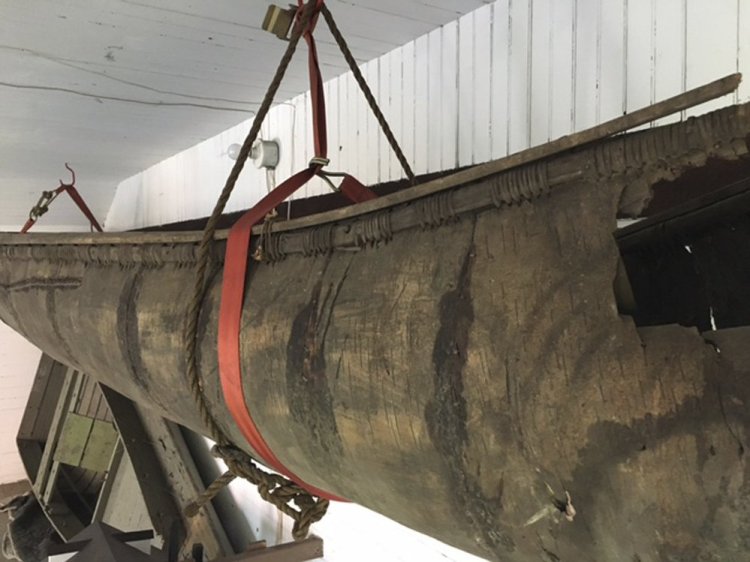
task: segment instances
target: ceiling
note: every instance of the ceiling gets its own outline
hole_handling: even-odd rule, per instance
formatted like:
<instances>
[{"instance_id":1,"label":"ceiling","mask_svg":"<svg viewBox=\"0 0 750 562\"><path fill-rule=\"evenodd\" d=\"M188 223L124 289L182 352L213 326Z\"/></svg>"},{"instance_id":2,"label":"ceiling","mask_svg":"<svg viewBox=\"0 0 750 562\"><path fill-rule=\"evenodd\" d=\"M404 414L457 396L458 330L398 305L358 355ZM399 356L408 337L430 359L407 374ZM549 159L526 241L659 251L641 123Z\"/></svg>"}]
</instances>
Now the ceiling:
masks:
<instances>
[{"instance_id":1,"label":"ceiling","mask_svg":"<svg viewBox=\"0 0 750 562\"><path fill-rule=\"evenodd\" d=\"M23 223L41 190L56 187L58 178L67 179L66 160L77 170L79 188L97 217L105 217L118 183L176 153L253 116L286 44L260 28L269 1L261 0L28 0L0 2L0 229L14 229ZM370 60L474 9L490 0L328 0L327 4L360 63ZM346 71L344 61L322 21L316 33L323 74L330 79ZM298 53L277 96L278 102L308 90L305 53ZM39 226L85 229L85 222L70 202L61 200Z\"/></svg>"}]
</instances>

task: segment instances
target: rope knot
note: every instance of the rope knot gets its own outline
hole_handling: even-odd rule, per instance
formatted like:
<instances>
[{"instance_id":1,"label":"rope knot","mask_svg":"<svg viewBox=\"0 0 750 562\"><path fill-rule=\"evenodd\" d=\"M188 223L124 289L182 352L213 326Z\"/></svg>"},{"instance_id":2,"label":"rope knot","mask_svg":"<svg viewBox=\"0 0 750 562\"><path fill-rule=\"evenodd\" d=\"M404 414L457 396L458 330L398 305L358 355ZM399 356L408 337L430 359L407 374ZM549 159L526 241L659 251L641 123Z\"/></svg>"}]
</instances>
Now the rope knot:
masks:
<instances>
[{"instance_id":1,"label":"rope knot","mask_svg":"<svg viewBox=\"0 0 750 562\"><path fill-rule=\"evenodd\" d=\"M211 452L214 457L221 458L229 469L208 486L206 490L185 508L184 512L187 517L192 517L236 477L244 478L256 486L259 494L262 498L293 519L294 523L292 534L295 540L304 540L309 533L310 526L321 519L326 514L330 501L315 497L302 487L281 475L267 472L261 469L250 456L243 451L231 445L217 445L213 446Z\"/></svg>"}]
</instances>

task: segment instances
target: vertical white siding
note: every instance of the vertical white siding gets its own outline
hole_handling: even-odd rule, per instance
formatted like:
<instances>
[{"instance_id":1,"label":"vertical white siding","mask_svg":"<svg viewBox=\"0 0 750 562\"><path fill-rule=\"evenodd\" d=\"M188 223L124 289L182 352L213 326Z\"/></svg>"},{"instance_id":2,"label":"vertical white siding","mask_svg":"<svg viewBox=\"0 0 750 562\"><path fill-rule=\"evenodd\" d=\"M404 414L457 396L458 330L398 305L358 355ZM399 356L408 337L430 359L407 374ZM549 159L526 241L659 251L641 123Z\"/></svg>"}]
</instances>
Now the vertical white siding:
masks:
<instances>
[{"instance_id":1,"label":"vertical white siding","mask_svg":"<svg viewBox=\"0 0 750 562\"><path fill-rule=\"evenodd\" d=\"M738 33L747 35L750 31L738 29L738 17L740 4L747 4L747 0L687 0L687 26L686 83L689 89L716 77L736 71L738 62ZM711 102L702 107L703 111L719 107L730 101L721 99ZM745 80L750 80L750 76L746 76ZM690 115L698 112L691 111Z\"/></svg>"},{"instance_id":2,"label":"vertical white siding","mask_svg":"<svg viewBox=\"0 0 750 562\"><path fill-rule=\"evenodd\" d=\"M444 95L443 80L443 70L441 64L443 52L443 30L439 28L428 34L428 64L430 71L427 76L428 82L428 89L427 112L428 116L427 129L427 135L428 139L426 169L440 169L442 165L442 148L441 137L443 133L442 123L443 119L442 113L444 109L443 100ZM389 155L391 150L386 146Z\"/></svg>"},{"instance_id":3,"label":"vertical white siding","mask_svg":"<svg viewBox=\"0 0 750 562\"><path fill-rule=\"evenodd\" d=\"M378 90L374 92L380 103L381 110L388 120L392 121L394 118L391 108L391 84L395 81L392 75L391 68L391 57L387 55L382 57L378 61ZM390 180L390 162L388 146L388 142L384 134L374 135L378 140L378 181L382 182ZM373 125L377 128L379 124Z\"/></svg>"},{"instance_id":4,"label":"vertical white siding","mask_svg":"<svg viewBox=\"0 0 750 562\"><path fill-rule=\"evenodd\" d=\"M404 67L403 60L398 51L392 51L389 55L391 60L390 67L391 72L389 81L390 111L386 115L396 138L403 140L405 136L404 111L401 93L401 85L403 82ZM392 179L401 177L402 173L401 165L395 157L391 153L389 147L385 150L389 155L390 169L389 178Z\"/></svg>"},{"instance_id":5,"label":"vertical white siding","mask_svg":"<svg viewBox=\"0 0 750 562\"><path fill-rule=\"evenodd\" d=\"M471 163L473 154L472 150L473 134L473 110L472 106L473 98L474 59L473 52L473 16L461 18L458 22L457 81L456 87L458 91L457 106L450 114L440 117L448 119L452 113L457 116L457 145L458 165L462 166Z\"/></svg>"},{"instance_id":6,"label":"vertical white siding","mask_svg":"<svg viewBox=\"0 0 750 562\"><path fill-rule=\"evenodd\" d=\"M653 69L652 74L654 99L659 100L685 89L686 81L686 32L687 16L685 0L660 0L652 3L653 15ZM680 115L663 119L658 123L662 124L679 120Z\"/></svg>"},{"instance_id":7,"label":"vertical white siding","mask_svg":"<svg viewBox=\"0 0 750 562\"><path fill-rule=\"evenodd\" d=\"M492 29L490 65L489 71L491 76L490 110L491 154L495 157L508 154L508 102L509 96L508 79L508 53L509 7L507 2L495 2L492 6Z\"/></svg>"},{"instance_id":8,"label":"vertical white siding","mask_svg":"<svg viewBox=\"0 0 750 562\"><path fill-rule=\"evenodd\" d=\"M530 126L530 100L533 95L533 91L531 87L531 52L530 48L532 41L530 30L531 26L533 2L526 0L509 0L508 45L508 109L505 117L508 122L508 149L510 153L516 152L530 146Z\"/></svg>"},{"instance_id":9,"label":"vertical white siding","mask_svg":"<svg viewBox=\"0 0 750 562\"><path fill-rule=\"evenodd\" d=\"M492 7L488 5L478 9L470 15L473 21L472 44L473 71L472 78L472 85L473 97L472 101L473 111L471 118L473 134L471 141L471 163L483 162L491 159L491 127L490 123L491 107L491 102L492 29Z\"/></svg>"},{"instance_id":10,"label":"vertical white siding","mask_svg":"<svg viewBox=\"0 0 750 562\"><path fill-rule=\"evenodd\" d=\"M359 95L359 103L362 108L362 114L365 124L364 132L365 136L365 157L361 162L364 166L364 172L360 171L360 179L367 184L378 183L380 180L380 165L379 161L381 156L380 148L380 139L379 124L370 109L363 96ZM379 82L380 78L379 74L380 58L369 62L364 65L364 76L374 96L378 99L379 89Z\"/></svg>"},{"instance_id":11,"label":"vertical white siding","mask_svg":"<svg viewBox=\"0 0 750 562\"><path fill-rule=\"evenodd\" d=\"M576 0L574 46L575 67L574 116L574 126L577 131L594 126L597 122L597 115L601 99L598 80L599 54L598 44L600 39L601 0Z\"/></svg>"},{"instance_id":12,"label":"vertical white siding","mask_svg":"<svg viewBox=\"0 0 750 562\"><path fill-rule=\"evenodd\" d=\"M550 23L553 14L552 10L555 0L535 0L532 5L531 21L532 25L531 31L530 60L531 81L533 88L530 98L530 144L535 145L549 141L550 98L551 33L552 27Z\"/></svg>"},{"instance_id":13,"label":"vertical white siding","mask_svg":"<svg viewBox=\"0 0 750 562\"><path fill-rule=\"evenodd\" d=\"M361 66L362 70L416 173L425 173L487 161L559 137L634 110L735 71L744 71L748 77L738 93L686 112L691 115L750 98L750 2L738 0L497 0ZM120 184L106 225L111 229L124 229L207 214L232 163L226 157L226 146L241 141L249 125L249 121L182 153ZM404 175L350 72L327 82L330 168L351 172L367 183L393 180ZM262 134L281 143L281 161L275 175L278 182L306 166L312 155L309 92L273 108ZM258 199L266 190L266 176L249 165L228 208L239 209ZM316 179L297 196L311 195L328 188Z\"/></svg>"},{"instance_id":14,"label":"vertical white siding","mask_svg":"<svg viewBox=\"0 0 750 562\"><path fill-rule=\"evenodd\" d=\"M576 57L576 0L553 0L550 36L551 50L549 56L551 70L547 89L550 102L548 113L548 125L549 129L548 138L557 138L566 134L572 130L575 114L575 94L576 84L575 79Z\"/></svg>"},{"instance_id":15,"label":"vertical white siding","mask_svg":"<svg viewBox=\"0 0 750 562\"><path fill-rule=\"evenodd\" d=\"M431 117L429 113L429 75L433 69L429 68L430 59L429 54L429 37L425 35L415 40L414 73L414 145L411 154L406 155L412 162L415 173L420 174L429 171L429 162L430 140L428 128L428 124Z\"/></svg>"},{"instance_id":16,"label":"vertical white siding","mask_svg":"<svg viewBox=\"0 0 750 562\"><path fill-rule=\"evenodd\" d=\"M627 0L626 31L626 64L625 68L626 88L626 98L625 109L629 112L654 102L653 81L653 46L652 15L651 2L643 0Z\"/></svg>"},{"instance_id":17,"label":"vertical white siding","mask_svg":"<svg viewBox=\"0 0 750 562\"><path fill-rule=\"evenodd\" d=\"M628 110L625 97L627 81L626 76L628 71L627 66L626 50L627 12L628 0L612 0L602 5L598 47L598 78L600 91L598 113L598 121L604 121L617 117Z\"/></svg>"}]
</instances>

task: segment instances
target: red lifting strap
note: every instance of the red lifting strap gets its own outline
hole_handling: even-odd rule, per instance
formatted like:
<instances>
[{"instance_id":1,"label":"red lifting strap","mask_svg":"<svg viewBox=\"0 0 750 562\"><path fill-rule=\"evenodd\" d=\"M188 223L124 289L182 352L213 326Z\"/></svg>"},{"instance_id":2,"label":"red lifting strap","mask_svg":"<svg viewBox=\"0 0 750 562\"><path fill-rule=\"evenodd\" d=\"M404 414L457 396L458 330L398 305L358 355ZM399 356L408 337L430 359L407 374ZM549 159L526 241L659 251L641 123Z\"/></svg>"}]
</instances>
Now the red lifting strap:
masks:
<instances>
[{"instance_id":1,"label":"red lifting strap","mask_svg":"<svg viewBox=\"0 0 750 562\"><path fill-rule=\"evenodd\" d=\"M323 0L318 0L315 13L311 19L308 29L303 33L308 46L308 62L311 90L311 100L314 137L314 148L316 156L322 158L327 158L327 134L325 98L322 76L321 76L316 46L312 33L317 22L319 11L323 4ZM304 6L303 0L298 0L298 16L300 16Z\"/></svg>"},{"instance_id":2,"label":"red lifting strap","mask_svg":"<svg viewBox=\"0 0 750 562\"><path fill-rule=\"evenodd\" d=\"M60 186L52 191L44 191L36 205L33 207L29 218L21 229L20 233L26 233L35 224L39 217L47 211L49 206L60 193L66 192L71 198L90 223L92 228L101 233L103 230L75 186L75 173L66 162L65 166L71 173L73 178L71 184L64 184L60 180Z\"/></svg>"},{"instance_id":3,"label":"red lifting strap","mask_svg":"<svg viewBox=\"0 0 750 562\"><path fill-rule=\"evenodd\" d=\"M310 167L294 175L279 185L239 219L230 230L226 248L218 329L218 355L221 384L226 404L241 432L253 449L269 467L288 477L313 494L325 499L340 501L345 500L305 483L282 463L265 440L249 412L247 400L243 386L240 347L240 334L252 230L255 225L264 220L265 216L316 175L322 174L321 163L312 163ZM309 46L309 64L312 96L313 122L315 133L315 155L324 160L327 152L324 91L312 31L317 18L316 14L304 36ZM344 175L339 188L340 192L355 203L375 198L375 194L350 175ZM318 8L323 4L322 0L318 0Z\"/></svg>"},{"instance_id":4,"label":"red lifting strap","mask_svg":"<svg viewBox=\"0 0 750 562\"><path fill-rule=\"evenodd\" d=\"M262 459L272 468L278 472L286 475L313 493L322 497L325 493L303 483L282 464L265 441L249 413L242 383L242 378L239 339L252 227L264 219L265 215L308 181L316 173L316 168L311 167L296 174L281 184L239 219L231 229L226 248L222 287L218 341L218 351L219 369L223 393L227 406L244 437Z\"/></svg>"},{"instance_id":5,"label":"red lifting strap","mask_svg":"<svg viewBox=\"0 0 750 562\"><path fill-rule=\"evenodd\" d=\"M274 453L263 437L249 412L242 382L242 372L240 350L240 333L252 229L257 224L273 209L280 204L311 179L319 170L319 166L313 166L296 174L278 186L241 217L231 228L227 242L223 274L218 333L218 352L219 370L223 394L228 408L244 437L261 458L274 470L287 476L315 495L333 501L347 501L305 483L283 464ZM372 199L375 195L351 176L346 176L341 185L341 190L349 195L354 202Z\"/></svg>"}]
</instances>

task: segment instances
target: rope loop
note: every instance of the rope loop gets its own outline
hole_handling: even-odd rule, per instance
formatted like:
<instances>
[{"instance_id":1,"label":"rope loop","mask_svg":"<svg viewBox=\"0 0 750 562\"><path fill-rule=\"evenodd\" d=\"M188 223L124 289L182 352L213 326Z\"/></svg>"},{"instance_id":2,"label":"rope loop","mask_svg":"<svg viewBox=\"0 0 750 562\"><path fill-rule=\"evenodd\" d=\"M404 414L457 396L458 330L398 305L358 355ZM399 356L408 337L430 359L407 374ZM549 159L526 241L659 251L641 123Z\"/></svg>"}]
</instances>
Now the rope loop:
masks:
<instances>
[{"instance_id":1,"label":"rope loop","mask_svg":"<svg viewBox=\"0 0 750 562\"><path fill-rule=\"evenodd\" d=\"M298 540L306 538L311 524L321 519L329 507L329 498L341 500L309 485L305 488L286 477L262 470L249 455L229 444L229 440L210 410L203 392L197 360L198 321L206 288L211 245L218 222L251 150L300 39L304 36L309 48L308 60L311 85L315 155L307 169L297 173L270 193L244 215L232 229L227 244L226 256L232 255L233 260L225 258L219 330L219 363L222 386L230 412L251 446L266 464L300 482L276 457L265 442L249 414L244 398L233 389L241 386L242 369L239 363L239 321L237 303L244 299L244 284L227 283L227 279L245 279L252 227L267 213L316 174L331 183L321 169L328 164L324 91L315 44L312 33L320 13L324 16L356 78L408 177L414 182L414 176L387 123L323 0L299 0L291 38L232 169L205 227L196 254L196 274L192 297L188 307L184 336L187 362L187 380L205 427L219 444L214 451L227 464L229 471L216 480L189 508L190 513L194 513L237 475L256 485L260 496L294 520L293 537ZM351 176L345 175L338 190L354 202L364 202L376 196ZM258 258L264 259L265 244L261 243ZM271 222L267 221L266 239L270 236Z\"/></svg>"},{"instance_id":2,"label":"rope loop","mask_svg":"<svg viewBox=\"0 0 750 562\"><path fill-rule=\"evenodd\" d=\"M213 438L222 445L216 449L225 461L232 475L243 477L256 485L262 498L276 506L279 510L293 518L295 522L293 534L298 541L306 536L312 523L320 519L326 513L328 500L302 499L310 494L280 475L266 473L256 466L249 456L235 448L227 446L229 440L209 409L202 387L197 360L198 321L206 288L211 246L218 223L254 143L259 134L261 125L271 106L303 32L310 22L316 7L316 0L306 3L274 76L264 97L238 156L204 229L201 240L196 251L196 273L192 296L187 309L187 319L183 333L187 363L187 378L193 398L197 406L205 427ZM224 474L188 507L188 512L194 513L214 497L232 478ZM298 511L280 499L284 495L300 501L303 506L315 506L310 508L303 507ZM296 487L295 493L289 496L290 485Z\"/></svg>"},{"instance_id":3,"label":"rope loop","mask_svg":"<svg viewBox=\"0 0 750 562\"><path fill-rule=\"evenodd\" d=\"M257 486L258 491L262 498L293 519L294 523L292 533L295 540L302 540L307 537L311 525L321 519L325 515L330 504L329 500L313 497L303 488L283 476L262 470L253 460L250 456L235 447L218 445L213 447L212 453L224 461L232 474L244 478Z\"/></svg>"},{"instance_id":4,"label":"rope loop","mask_svg":"<svg viewBox=\"0 0 750 562\"><path fill-rule=\"evenodd\" d=\"M207 504L225 487L237 477L245 479L255 486L261 498L274 506L294 521L292 532L295 541L303 540L308 536L311 525L321 519L325 515L330 504L328 500L311 496L305 489L279 474L267 472L260 468L250 456L236 447L229 445L216 445L211 449L214 456L223 460L228 467L228 471L221 475L201 494L183 510L187 517L194 517L201 508Z\"/></svg>"},{"instance_id":5,"label":"rope loop","mask_svg":"<svg viewBox=\"0 0 750 562\"><path fill-rule=\"evenodd\" d=\"M401 166L412 185L416 185L416 177L382 112L354 57L328 8L322 0L320 0L318 9L323 16L353 75L389 143Z\"/></svg>"}]
</instances>

